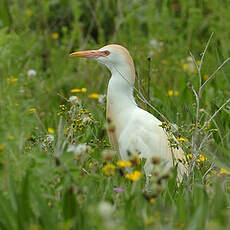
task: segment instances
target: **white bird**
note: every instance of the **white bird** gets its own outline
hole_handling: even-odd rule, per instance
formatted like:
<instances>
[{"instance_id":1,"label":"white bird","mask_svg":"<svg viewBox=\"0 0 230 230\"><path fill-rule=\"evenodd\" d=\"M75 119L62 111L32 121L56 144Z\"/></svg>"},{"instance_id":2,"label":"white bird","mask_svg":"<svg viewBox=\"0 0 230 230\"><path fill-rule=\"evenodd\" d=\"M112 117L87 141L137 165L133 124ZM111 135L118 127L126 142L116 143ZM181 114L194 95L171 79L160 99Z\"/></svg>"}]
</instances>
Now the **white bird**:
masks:
<instances>
[{"instance_id":1,"label":"white bird","mask_svg":"<svg viewBox=\"0 0 230 230\"><path fill-rule=\"evenodd\" d=\"M182 158L184 159L184 153L181 148L177 149L173 149L170 147L167 135L161 126L162 122L148 112L138 107L134 98L133 93L135 78L135 69L133 61L127 49L117 44L113 44L102 47L98 50L81 51L72 53L69 55L72 57L89 58L94 59L100 63L104 64L110 71L112 75L109 81L107 95L107 110L106 112L107 120L111 121L115 126L115 130L108 130L109 138L112 145L119 150L120 154L122 160L127 160L130 152L140 152L140 158L145 158L146 162L144 166L145 173L147 177L150 176L153 168L152 159L154 157L158 157L166 162L165 169L169 169L177 163L178 165L178 177L180 181L184 173L188 173L186 167L178 160Z\"/></svg>"}]
</instances>

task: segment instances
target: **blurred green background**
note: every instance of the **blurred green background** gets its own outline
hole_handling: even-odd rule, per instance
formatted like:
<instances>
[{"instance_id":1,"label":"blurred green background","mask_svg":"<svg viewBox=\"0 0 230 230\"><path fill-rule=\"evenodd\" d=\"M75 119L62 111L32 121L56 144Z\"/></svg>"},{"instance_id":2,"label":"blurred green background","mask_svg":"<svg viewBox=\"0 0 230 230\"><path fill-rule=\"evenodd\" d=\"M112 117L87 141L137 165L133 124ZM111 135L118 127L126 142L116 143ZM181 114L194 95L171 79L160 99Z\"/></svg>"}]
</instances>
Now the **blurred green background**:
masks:
<instances>
[{"instance_id":1,"label":"blurred green background","mask_svg":"<svg viewBox=\"0 0 230 230\"><path fill-rule=\"evenodd\" d=\"M135 87L171 122L178 124L180 133L187 138L191 138L189 131L195 120L195 97L188 86L189 82L198 88L198 75L189 53L191 51L199 65L202 53L210 36L214 33L202 66L202 82L206 80L230 54L230 0L224 0L125 0L49 0L0 0L0 229L133 229L226 229L229 224L229 177L215 177L204 183L203 176L213 160L220 167L229 169L230 131L230 105L225 106L212 122L211 128L216 130L213 134L206 152L201 153L209 157L210 161L201 173L197 168L197 179L190 191L185 185L175 192L175 180L170 182L165 192L153 206L143 199L144 178L136 184L128 183L118 175L114 179L106 177L101 171L104 162L101 156L103 149L109 145L107 137L103 134L105 119L105 105L89 95L105 95L110 74L108 70L93 61L71 59L67 56L73 51L88 49L97 49L107 44L116 43L126 47L134 59L137 76ZM80 164L75 162L72 154L66 153L57 158L56 154L63 140L58 141L62 128L67 128L71 124L68 112L71 106L67 101L72 94L78 96L84 113L91 114L93 122L88 126L82 126L82 130L67 142L89 144L95 151ZM228 62L204 90L201 101L201 123L208 119L230 96L230 66ZM107 207L113 208L113 215L104 218L101 213L94 212L102 200L107 200ZM113 194L112 187L120 184L127 189L125 195ZM44 150L41 145L50 133L54 138L54 142ZM90 175L82 176L82 167L90 171ZM151 78L149 98L147 94L149 74ZM137 102L142 108L147 106L137 98ZM93 170L88 167L90 162L96 163ZM79 89L78 93L73 93L72 89ZM159 115L152 110L153 114L160 119Z\"/></svg>"}]
</instances>

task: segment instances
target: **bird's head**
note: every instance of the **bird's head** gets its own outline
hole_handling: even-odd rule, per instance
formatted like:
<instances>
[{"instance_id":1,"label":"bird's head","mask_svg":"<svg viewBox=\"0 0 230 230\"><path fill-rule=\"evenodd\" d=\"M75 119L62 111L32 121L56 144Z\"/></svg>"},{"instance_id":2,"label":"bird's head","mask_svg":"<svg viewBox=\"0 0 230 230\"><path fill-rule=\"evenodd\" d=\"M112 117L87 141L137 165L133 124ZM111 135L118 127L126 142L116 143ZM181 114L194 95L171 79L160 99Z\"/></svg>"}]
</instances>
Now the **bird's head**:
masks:
<instances>
[{"instance_id":1,"label":"bird's head","mask_svg":"<svg viewBox=\"0 0 230 230\"><path fill-rule=\"evenodd\" d=\"M127 49L122 46L115 44L110 44L112 45L107 45L97 50L78 51L70 54L70 57L88 58L93 59L105 65L112 73L113 74L123 75L122 77L126 78L126 80L130 81L130 83L134 84L135 78L135 73L134 64L132 59Z\"/></svg>"}]
</instances>

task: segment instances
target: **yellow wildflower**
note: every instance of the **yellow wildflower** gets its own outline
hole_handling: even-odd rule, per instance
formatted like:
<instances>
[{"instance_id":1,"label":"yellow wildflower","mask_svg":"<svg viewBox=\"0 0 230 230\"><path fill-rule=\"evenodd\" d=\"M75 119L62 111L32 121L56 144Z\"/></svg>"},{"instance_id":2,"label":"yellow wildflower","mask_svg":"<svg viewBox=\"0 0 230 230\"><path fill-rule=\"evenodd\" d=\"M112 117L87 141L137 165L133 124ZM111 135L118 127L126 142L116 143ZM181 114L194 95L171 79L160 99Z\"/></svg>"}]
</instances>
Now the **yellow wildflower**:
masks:
<instances>
[{"instance_id":1,"label":"yellow wildflower","mask_svg":"<svg viewBox=\"0 0 230 230\"><path fill-rule=\"evenodd\" d=\"M79 88L75 88L71 90L71 93L75 93L82 92L84 93L88 90L86 88L78 89Z\"/></svg>"},{"instance_id":2,"label":"yellow wildflower","mask_svg":"<svg viewBox=\"0 0 230 230\"><path fill-rule=\"evenodd\" d=\"M93 165L93 163L91 161L89 164L90 169Z\"/></svg>"},{"instance_id":3,"label":"yellow wildflower","mask_svg":"<svg viewBox=\"0 0 230 230\"><path fill-rule=\"evenodd\" d=\"M170 97L174 96L178 96L179 95L179 91L175 90L175 91L172 90L168 90L168 94Z\"/></svg>"},{"instance_id":4,"label":"yellow wildflower","mask_svg":"<svg viewBox=\"0 0 230 230\"><path fill-rule=\"evenodd\" d=\"M130 161L118 161L117 163L117 167L118 166L122 168L130 167L132 164Z\"/></svg>"},{"instance_id":5,"label":"yellow wildflower","mask_svg":"<svg viewBox=\"0 0 230 230\"><path fill-rule=\"evenodd\" d=\"M165 121L163 121L162 124L164 126L168 123Z\"/></svg>"},{"instance_id":6,"label":"yellow wildflower","mask_svg":"<svg viewBox=\"0 0 230 230\"><path fill-rule=\"evenodd\" d=\"M84 93L88 90L86 88L82 88L81 91L82 92Z\"/></svg>"},{"instance_id":7,"label":"yellow wildflower","mask_svg":"<svg viewBox=\"0 0 230 230\"><path fill-rule=\"evenodd\" d=\"M54 33L52 33L51 36L52 39L57 40L59 38L59 34L56 32Z\"/></svg>"},{"instance_id":8,"label":"yellow wildflower","mask_svg":"<svg viewBox=\"0 0 230 230\"><path fill-rule=\"evenodd\" d=\"M94 99L98 99L99 98L99 94L95 93L91 93L93 94L88 95L88 97Z\"/></svg>"},{"instance_id":9,"label":"yellow wildflower","mask_svg":"<svg viewBox=\"0 0 230 230\"><path fill-rule=\"evenodd\" d=\"M190 153L191 154L187 154L187 156L186 156L188 160L192 159L193 157L194 156Z\"/></svg>"},{"instance_id":10,"label":"yellow wildflower","mask_svg":"<svg viewBox=\"0 0 230 230\"><path fill-rule=\"evenodd\" d=\"M29 230L42 230L43 228L39 225L33 225L35 224L31 225L28 229ZM63 227L63 229L64 229L64 228Z\"/></svg>"},{"instance_id":11,"label":"yellow wildflower","mask_svg":"<svg viewBox=\"0 0 230 230\"><path fill-rule=\"evenodd\" d=\"M154 204L155 203L155 199L153 198L152 197L149 201L149 203Z\"/></svg>"},{"instance_id":12,"label":"yellow wildflower","mask_svg":"<svg viewBox=\"0 0 230 230\"><path fill-rule=\"evenodd\" d=\"M218 176L220 176L224 174L225 175L230 175L230 171L223 168L221 168L218 174Z\"/></svg>"},{"instance_id":13,"label":"yellow wildflower","mask_svg":"<svg viewBox=\"0 0 230 230\"><path fill-rule=\"evenodd\" d=\"M141 176L141 172L136 170L130 173L125 174L125 178L126 178L132 181L136 181L139 180L140 176Z\"/></svg>"},{"instance_id":14,"label":"yellow wildflower","mask_svg":"<svg viewBox=\"0 0 230 230\"><path fill-rule=\"evenodd\" d=\"M14 140L15 138L15 137L11 135L7 138L10 140Z\"/></svg>"},{"instance_id":15,"label":"yellow wildflower","mask_svg":"<svg viewBox=\"0 0 230 230\"><path fill-rule=\"evenodd\" d=\"M75 154L74 156L74 160L76 160L77 161L79 157L79 155Z\"/></svg>"},{"instance_id":16,"label":"yellow wildflower","mask_svg":"<svg viewBox=\"0 0 230 230\"><path fill-rule=\"evenodd\" d=\"M203 77L204 80L207 80L209 77L209 75L205 74Z\"/></svg>"},{"instance_id":17,"label":"yellow wildflower","mask_svg":"<svg viewBox=\"0 0 230 230\"><path fill-rule=\"evenodd\" d=\"M26 15L30 17L31 15L32 17L33 11L31 9L27 9L26 11Z\"/></svg>"},{"instance_id":18,"label":"yellow wildflower","mask_svg":"<svg viewBox=\"0 0 230 230\"><path fill-rule=\"evenodd\" d=\"M31 150L31 147L30 146L26 146L25 149L27 150Z\"/></svg>"},{"instance_id":19,"label":"yellow wildflower","mask_svg":"<svg viewBox=\"0 0 230 230\"><path fill-rule=\"evenodd\" d=\"M200 154L199 155L199 159L198 157L197 162L202 162L207 161L207 158L204 156Z\"/></svg>"},{"instance_id":20,"label":"yellow wildflower","mask_svg":"<svg viewBox=\"0 0 230 230\"><path fill-rule=\"evenodd\" d=\"M199 59L197 62L198 67L201 63L201 61Z\"/></svg>"},{"instance_id":21,"label":"yellow wildflower","mask_svg":"<svg viewBox=\"0 0 230 230\"><path fill-rule=\"evenodd\" d=\"M48 94L51 90L50 88L49 88L47 88L45 89Z\"/></svg>"},{"instance_id":22,"label":"yellow wildflower","mask_svg":"<svg viewBox=\"0 0 230 230\"><path fill-rule=\"evenodd\" d=\"M109 164L105 165L102 169L102 170L106 176L113 176L115 171L115 165L111 164Z\"/></svg>"},{"instance_id":23,"label":"yellow wildflower","mask_svg":"<svg viewBox=\"0 0 230 230\"><path fill-rule=\"evenodd\" d=\"M181 137L177 139L178 141L182 142L186 141L186 139L182 137Z\"/></svg>"},{"instance_id":24,"label":"yellow wildflower","mask_svg":"<svg viewBox=\"0 0 230 230\"><path fill-rule=\"evenodd\" d=\"M184 70L188 70L189 66L186 62L185 64L184 62L183 67Z\"/></svg>"},{"instance_id":25,"label":"yellow wildflower","mask_svg":"<svg viewBox=\"0 0 230 230\"><path fill-rule=\"evenodd\" d=\"M16 83L18 80L19 79L12 76L8 78L7 77L7 82L10 83Z\"/></svg>"},{"instance_id":26,"label":"yellow wildflower","mask_svg":"<svg viewBox=\"0 0 230 230\"><path fill-rule=\"evenodd\" d=\"M81 89L79 89L75 88L71 90L71 93L74 93L81 92Z\"/></svg>"},{"instance_id":27,"label":"yellow wildflower","mask_svg":"<svg viewBox=\"0 0 230 230\"><path fill-rule=\"evenodd\" d=\"M178 96L179 95L179 91L176 90L174 93L174 96Z\"/></svg>"},{"instance_id":28,"label":"yellow wildflower","mask_svg":"<svg viewBox=\"0 0 230 230\"><path fill-rule=\"evenodd\" d=\"M3 151L5 149L4 145L1 145L0 143L0 151Z\"/></svg>"},{"instance_id":29,"label":"yellow wildflower","mask_svg":"<svg viewBox=\"0 0 230 230\"><path fill-rule=\"evenodd\" d=\"M27 111L31 114L34 113L36 110L36 108L31 108Z\"/></svg>"},{"instance_id":30,"label":"yellow wildflower","mask_svg":"<svg viewBox=\"0 0 230 230\"><path fill-rule=\"evenodd\" d=\"M50 134L54 134L54 129L49 127L48 130L48 131Z\"/></svg>"},{"instance_id":31,"label":"yellow wildflower","mask_svg":"<svg viewBox=\"0 0 230 230\"><path fill-rule=\"evenodd\" d=\"M168 94L170 97L173 96L173 90L168 90Z\"/></svg>"}]
</instances>

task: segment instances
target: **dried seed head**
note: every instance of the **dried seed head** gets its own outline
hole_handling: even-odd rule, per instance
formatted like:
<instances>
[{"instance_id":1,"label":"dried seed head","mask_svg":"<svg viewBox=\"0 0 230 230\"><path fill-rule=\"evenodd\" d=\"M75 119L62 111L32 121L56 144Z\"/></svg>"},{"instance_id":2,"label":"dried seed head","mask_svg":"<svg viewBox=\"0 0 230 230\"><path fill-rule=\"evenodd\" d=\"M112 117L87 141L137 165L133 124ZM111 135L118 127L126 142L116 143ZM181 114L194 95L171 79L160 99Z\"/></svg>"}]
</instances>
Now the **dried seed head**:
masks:
<instances>
[{"instance_id":1,"label":"dried seed head","mask_svg":"<svg viewBox=\"0 0 230 230\"><path fill-rule=\"evenodd\" d=\"M159 164L160 162L160 158L158 157L153 157L152 159L152 163L155 164Z\"/></svg>"}]
</instances>

